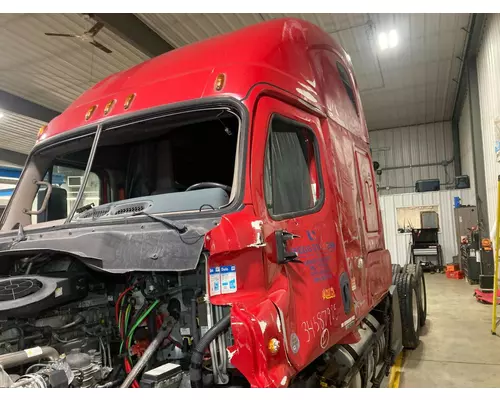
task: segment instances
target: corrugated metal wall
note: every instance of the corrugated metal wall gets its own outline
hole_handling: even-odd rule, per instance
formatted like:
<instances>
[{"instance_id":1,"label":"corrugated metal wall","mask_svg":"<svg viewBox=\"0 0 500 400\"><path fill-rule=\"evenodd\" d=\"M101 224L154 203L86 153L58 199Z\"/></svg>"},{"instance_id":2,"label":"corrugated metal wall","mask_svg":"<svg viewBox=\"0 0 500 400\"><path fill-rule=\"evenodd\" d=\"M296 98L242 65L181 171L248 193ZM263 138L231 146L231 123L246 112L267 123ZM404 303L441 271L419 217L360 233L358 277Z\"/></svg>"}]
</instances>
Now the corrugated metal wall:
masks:
<instances>
[{"instance_id":1,"label":"corrugated metal wall","mask_svg":"<svg viewBox=\"0 0 500 400\"><path fill-rule=\"evenodd\" d=\"M500 119L500 14L489 14L487 20L482 43L477 58L477 65L479 89L479 98L481 113L481 124L486 180L487 200L490 228L494 227L497 203L496 199L497 193L497 177L500 173L500 164L496 162L495 147L495 121Z\"/></svg>"},{"instance_id":2,"label":"corrugated metal wall","mask_svg":"<svg viewBox=\"0 0 500 400\"><path fill-rule=\"evenodd\" d=\"M460 154L462 174L465 175L469 175L470 179L471 188L474 188L474 160L472 138L471 125L469 101L469 95L467 93L461 113L459 123L459 128Z\"/></svg>"},{"instance_id":3,"label":"corrugated metal wall","mask_svg":"<svg viewBox=\"0 0 500 400\"><path fill-rule=\"evenodd\" d=\"M374 161L378 161L382 168L388 168L442 163L453 158L453 146L451 122L442 122L374 131L370 131L370 144ZM454 166L451 162L446 168L441 165L434 165L384 170L381 176L376 177L381 195L414 192L415 183L417 180L439 178L442 186L448 183L454 183Z\"/></svg>"},{"instance_id":4,"label":"corrugated metal wall","mask_svg":"<svg viewBox=\"0 0 500 400\"><path fill-rule=\"evenodd\" d=\"M37 132L46 122L41 121L6 111L2 111L3 117L0 124L0 148L27 154L29 153L35 144Z\"/></svg>"},{"instance_id":5,"label":"corrugated metal wall","mask_svg":"<svg viewBox=\"0 0 500 400\"><path fill-rule=\"evenodd\" d=\"M433 192L400 194L394 195L384 195L380 196L380 204L383 222L386 247L390 251L392 263L397 263L403 265L408 263L409 255L409 244L411 241L411 235L397 232L397 226L396 209L400 207L430 205L435 205L439 206L439 222L440 226L439 241L442 247L444 260L445 263L452 262L452 257L458 254L458 248L455 235L455 225L453 207L453 198L456 196L460 197L463 205L475 205L475 197L473 189L466 189L462 190L445 190ZM431 261L435 262L435 257Z\"/></svg>"}]
</instances>

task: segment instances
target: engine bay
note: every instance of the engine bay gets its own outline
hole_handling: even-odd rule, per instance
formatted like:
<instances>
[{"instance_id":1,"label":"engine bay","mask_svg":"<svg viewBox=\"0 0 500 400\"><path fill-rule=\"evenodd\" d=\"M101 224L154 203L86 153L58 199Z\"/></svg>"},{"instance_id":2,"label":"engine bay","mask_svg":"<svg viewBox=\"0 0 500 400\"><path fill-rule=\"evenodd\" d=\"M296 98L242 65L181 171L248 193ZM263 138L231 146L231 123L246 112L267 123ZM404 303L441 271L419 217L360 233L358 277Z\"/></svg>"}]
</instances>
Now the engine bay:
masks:
<instances>
[{"instance_id":1,"label":"engine bay","mask_svg":"<svg viewBox=\"0 0 500 400\"><path fill-rule=\"evenodd\" d=\"M131 387L191 387L189 373L192 354L201 338L228 314L228 307L213 306L206 297L205 258L203 254L196 269L183 272L112 274L91 269L74 257L58 254L39 254L14 260L8 277L0 277L0 387L30 387L34 388L55 387L116 387L123 385L126 376L130 378L132 369L141 363L140 369L130 383ZM209 347L202 355L201 376L205 385L224 385L228 383L231 372L226 349L231 341L230 333L224 332L213 337Z\"/></svg>"}]
</instances>

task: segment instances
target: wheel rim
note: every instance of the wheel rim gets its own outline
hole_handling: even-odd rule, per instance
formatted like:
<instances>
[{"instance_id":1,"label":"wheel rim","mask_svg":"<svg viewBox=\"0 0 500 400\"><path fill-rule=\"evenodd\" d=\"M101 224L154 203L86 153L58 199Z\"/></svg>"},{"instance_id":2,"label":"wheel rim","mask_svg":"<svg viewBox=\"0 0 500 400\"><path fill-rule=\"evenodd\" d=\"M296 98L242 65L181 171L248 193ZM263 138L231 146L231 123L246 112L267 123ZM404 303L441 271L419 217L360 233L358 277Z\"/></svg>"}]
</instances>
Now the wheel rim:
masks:
<instances>
[{"instance_id":1,"label":"wheel rim","mask_svg":"<svg viewBox=\"0 0 500 400\"><path fill-rule=\"evenodd\" d=\"M415 333L418 329L418 317L419 313L418 304L417 298L418 294L414 292L413 296L412 297L412 306L413 322Z\"/></svg>"}]
</instances>

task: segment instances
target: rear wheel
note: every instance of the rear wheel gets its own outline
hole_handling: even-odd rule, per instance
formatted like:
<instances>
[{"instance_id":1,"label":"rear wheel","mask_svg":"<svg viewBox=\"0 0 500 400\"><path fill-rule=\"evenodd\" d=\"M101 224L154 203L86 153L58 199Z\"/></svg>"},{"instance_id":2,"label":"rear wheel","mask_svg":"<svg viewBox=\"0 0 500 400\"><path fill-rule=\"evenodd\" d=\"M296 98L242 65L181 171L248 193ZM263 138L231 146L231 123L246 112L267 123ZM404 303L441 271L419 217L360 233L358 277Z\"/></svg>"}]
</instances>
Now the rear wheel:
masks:
<instances>
[{"instance_id":1,"label":"rear wheel","mask_svg":"<svg viewBox=\"0 0 500 400\"><path fill-rule=\"evenodd\" d=\"M420 325L420 298L418 293L416 277L415 275L404 272L398 274L395 280L395 283L397 287L400 304L400 308L402 324L403 340L403 346L408 349L414 349L419 345Z\"/></svg>"},{"instance_id":2,"label":"rear wheel","mask_svg":"<svg viewBox=\"0 0 500 400\"><path fill-rule=\"evenodd\" d=\"M418 295L420 298L420 326L424 326L427 318L427 291L425 287L425 279L424 272L421 266L417 264L406 264L404 268L405 272L415 275L417 281L418 291Z\"/></svg>"},{"instance_id":3,"label":"rear wheel","mask_svg":"<svg viewBox=\"0 0 500 400\"><path fill-rule=\"evenodd\" d=\"M419 311L420 315L420 326L424 326L426 321L427 311L426 286L425 281L425 277L421 266L417 264L407 264L404 268L405 273L406 272L414 275L417 283L417 289L420 300L420 307Z\"/></svg>"}]
</instances>

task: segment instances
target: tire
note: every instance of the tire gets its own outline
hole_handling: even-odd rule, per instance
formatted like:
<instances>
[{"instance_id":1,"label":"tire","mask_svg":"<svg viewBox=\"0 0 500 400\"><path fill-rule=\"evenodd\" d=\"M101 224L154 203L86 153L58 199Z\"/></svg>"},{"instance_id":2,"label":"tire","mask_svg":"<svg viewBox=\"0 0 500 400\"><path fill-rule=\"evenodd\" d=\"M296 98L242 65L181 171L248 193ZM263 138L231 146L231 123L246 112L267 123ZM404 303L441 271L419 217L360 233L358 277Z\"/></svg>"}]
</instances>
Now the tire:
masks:
<instances>
[{"instance_id":1,"label":"tire","mask_svg":"<svg viewBox=\"0 0 500 400\"><path fill-rule=\"evenodd\" d=\"M392 264L392 284L395 284L395 279L397 275L401 273L402 269L402 267L398 264Z\"/></svg>"},{"instance_id":2,"label":"tire","mask_svg":"<svg viewBox=\"0 0 500 400\"><path fill-rule=\"evenodd\" d=\"M401 272L402 270L402 266L401 268L400 264L392 264L392 275L395 275Z\"/></svg>"},{"instance_id":3,"label":"tire","mask_svg":"<svg viewBox=\"0 0 500 400\"><path fill-rule=\"evenodd\" d=\"M406 264L405 267L405 272L415 275L418 283L418 292L420 299L420 326L424 326L426 321L427 311L427 305L426 290L425 277L421 266L417 264Z\"/></svg>"},{"instance_id":4,"label":"tire","mask_svg":"<svg viewBox=\"0 0 500 400\"><path fill-rule=\"evenodd\" d=\"M413 349L418 348L421 324L420 323L420 299L418 293L418 287L415 275L404 272L397 275L396 279L396 283L400 305L403 339L403 346L407 349Z\"/></svg>"}]
</instances>

